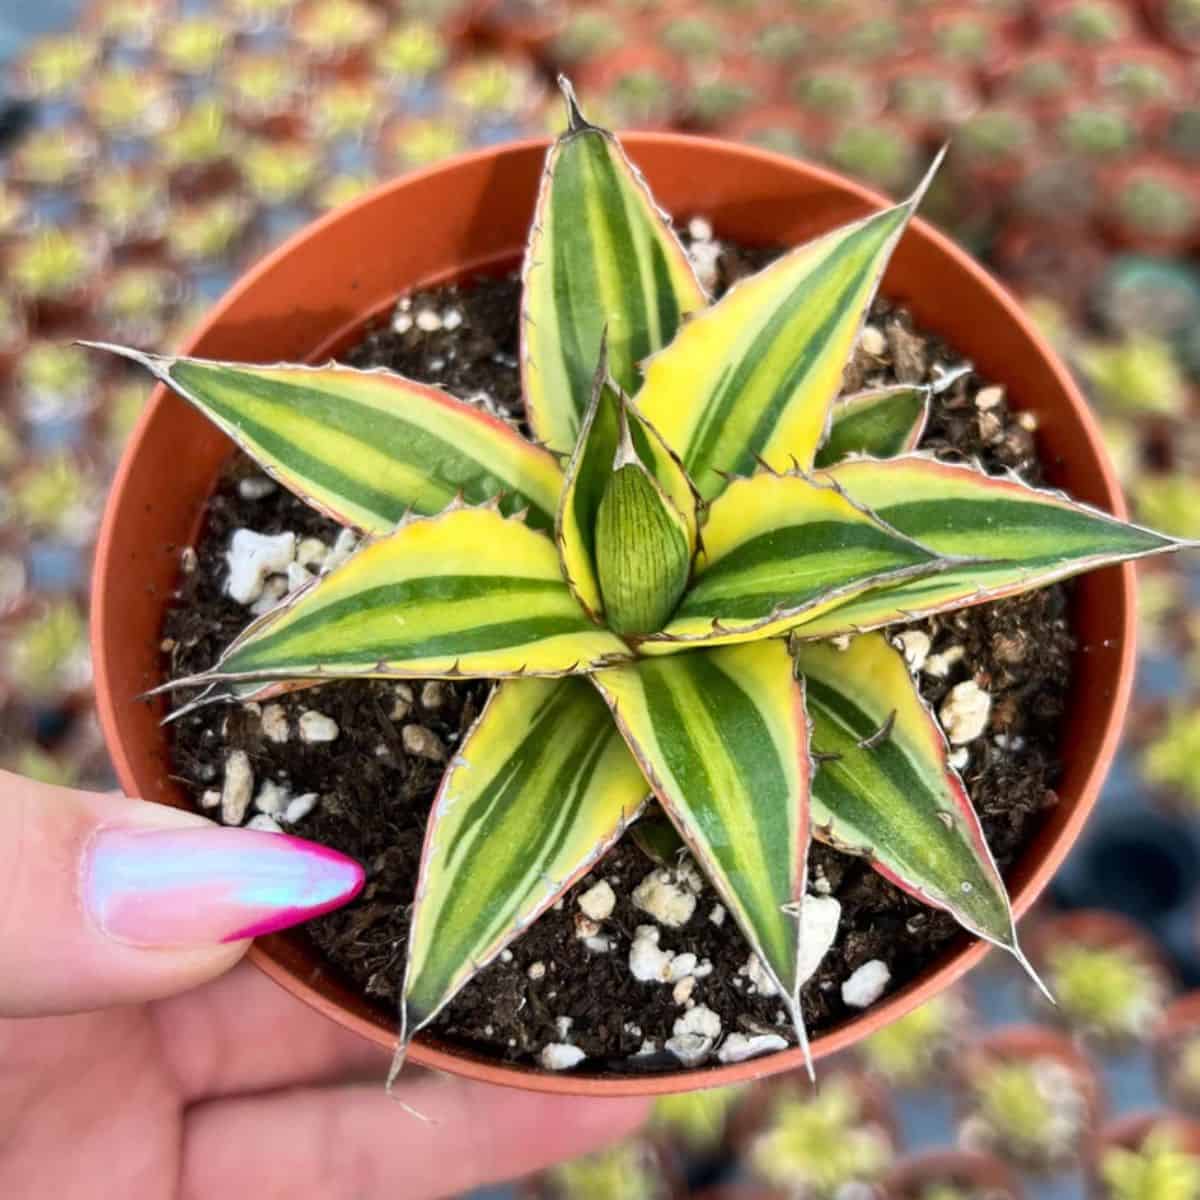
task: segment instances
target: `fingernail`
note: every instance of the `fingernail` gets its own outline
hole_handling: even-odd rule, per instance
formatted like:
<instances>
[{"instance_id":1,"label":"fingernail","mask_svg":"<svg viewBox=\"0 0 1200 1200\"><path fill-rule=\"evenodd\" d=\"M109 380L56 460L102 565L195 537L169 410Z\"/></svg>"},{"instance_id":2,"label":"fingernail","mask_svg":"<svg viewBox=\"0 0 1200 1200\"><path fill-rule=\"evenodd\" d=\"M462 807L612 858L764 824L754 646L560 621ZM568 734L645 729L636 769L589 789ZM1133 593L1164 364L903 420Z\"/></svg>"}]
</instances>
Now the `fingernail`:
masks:
<instances>
[{"instance_id":1,"label":"fingernail","mask_svg":"<svg viewBox=\"0 0 1200 1200\"><path fill-rule=\"evenodd\" d=\"M364 871L356 861L305 839L270 832L204 826L174 830L101 829L92 840L83 866L82 887L84 903L95 922L110 938L129 943L154 947L206 945L249 938L280 930L326 912L351 900L363 888Z\"/></svg>"}]
</instances>

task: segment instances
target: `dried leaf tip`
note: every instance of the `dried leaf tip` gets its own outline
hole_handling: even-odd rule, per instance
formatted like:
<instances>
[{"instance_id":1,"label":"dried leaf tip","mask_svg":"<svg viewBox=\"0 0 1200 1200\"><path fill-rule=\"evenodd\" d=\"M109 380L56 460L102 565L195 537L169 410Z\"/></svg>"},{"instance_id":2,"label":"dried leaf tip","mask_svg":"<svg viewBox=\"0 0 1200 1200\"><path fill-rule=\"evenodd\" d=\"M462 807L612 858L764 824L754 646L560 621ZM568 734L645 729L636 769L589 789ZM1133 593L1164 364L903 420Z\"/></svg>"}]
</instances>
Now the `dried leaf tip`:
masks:
<instances>
[{"instance_id":1,"label":"dried leaf tip","mask_svg":"<svg viewBox=\"0 0 1200 1200\"><path fill-rule=\"evenodd\" d=\"M567 133L572 134L590 130L597 130L596 126L587 121L582 112L572 83L565 74L559 73L556 81L564 99L567 115Z\"/></svg>"}]
</instances>

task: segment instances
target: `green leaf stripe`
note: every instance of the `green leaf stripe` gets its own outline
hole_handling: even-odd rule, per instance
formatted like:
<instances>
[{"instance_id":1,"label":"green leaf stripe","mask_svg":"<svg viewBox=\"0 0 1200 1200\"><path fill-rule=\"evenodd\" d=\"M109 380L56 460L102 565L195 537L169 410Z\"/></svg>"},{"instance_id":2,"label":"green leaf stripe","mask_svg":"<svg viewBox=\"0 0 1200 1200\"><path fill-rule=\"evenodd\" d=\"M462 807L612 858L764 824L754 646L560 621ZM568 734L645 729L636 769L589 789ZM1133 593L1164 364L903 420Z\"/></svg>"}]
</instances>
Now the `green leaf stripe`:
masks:
<instances>
[{"instance_id":1,"label":"green leaf stripe","mask_svg":"<svg viewBox=\"0 0 1200 1200\"><path fill-rule=\"evenodd\" d=\"M682 644L714 644L782 634L867 589L945 569L946 562L914 541L894 532L835 489L800 475L779 476L765 473L735 482L712 504L693 583L661 635L642 642L641 649L650 654L666 653Z\"/></svg>"},{"instance_id":2,"label":"green leaf stripe","mask_svg":"<svg viewBox=\"0 0 1200 1200\"><path fill-rule=\"evenodd\" d=\"M805 624L798 636L818 638L879 627L914 617L1016 594L1109 564L1176 550L1183 543L1126 523L1053 492L1036 490L1010 477L990 477L966 466L910 455L886 461L847 461L831 469L826 476L893 528L941 554L985 559L952 568L934 577L908 582L855 598Z\"/></svg>"},{"instance_id":3,"label":"green leaf stripe","mask_svg":"<svg viewBox=\"0 0 1200 1200\"><path fill-rule=\"evenodd\" d=\"M390 536L368 543L345 564L250 626L231 646L213 671L190 682L218 679L412 675L554 675L579 672L630 656L622 641L589 621L562 580L556 548L550 539L491 509L456 508L433 518L412 518Z\"/></svg>"},{"instance_id":4,"label":"green leaf stripe","mask_svg":"<svg viewBox=\"0 0 1200 1200\"><path fill-rule=\"evenodd\" d=\"M586 681L570 678L559 680L512 680L499 684L445 776L428 825L410 937L404 996L405 1026L409 1036L431 1020L476 971L491 961L610 847L641 808L649 789L597 692Z\"/></svg>"},{"instance_id":5,"label":"green leaf stripe","mask_svg":"<svg viewBox=\"0 0 1200 1200\"><path fill-rule=\"evenodd\" d=\"M885 459L916 449L928 419L931 389L927 386L897 385L858 393L840 399L833 408L830 433L814 459L816 467L828 467L855 453Z\"/></svg>"},{"instance_id":6,"label":"green leaf stripe","mask_svg":"<svg viewBox=\"0 0 1200 1200\"><path fill-rule=\"evenodd\" d=\"M791 252L730 290L718 303L685 324L672 344L644 364L645 383L636 397L640 409L676 451L705 499L720 494L728 477L750 475L761 460L777 471L810 468L827 424L830 407L840 389L844 367L890 255L922 195L925 183L907 202L832 231Z\"/></svg>"},{"instance_id":7,"label":"green leaf stripe","mask_svg":"<svg viewBox=\"0 0 1200 1200\"><path fill-rule=\"evenodd\" d=\"M784 643L777 640L650 660L600 672L595 678L662 805L735 916L751 944L796 1009L798 925L792 907L804 894L808 837L809 754L803 694Z\"/></svg>"},{"instance_id":8,"label":"green leaf stripe","mask_svg":"<svg viewBox=\"0 0 1200 1200\"><path fill-rule=\"evenodd\" d=\"M1005 889L960 779L947 764L945 740L917 691L901 654L880 633L855 638L844 652L828 643L806 643L798 648L796 665L806 681L814 750L820 762L813 784L812 815L814 835L840 849L868 857L880 873L927 904L946 909L967 929L1001 946L1015 948L1015 934Z\"/></svg>"},{"instance_id":9,"label":"green leaf stripe","mask_svg":"<svg viewBox=\"0 0 1200 1200\"><path fill-rule=\"evenodd\" d=\"M527 442L508 424L436 389L384 371L359 371L348 367L254 366L181 358L164 358L117 350L148 367L162 381L209 416L235 443L302 499L346 525L371 533L389 533L409 511L429 515L442 511L459 496L472 505L499 499L500 509L507 516L527 508L530 527L552 529L563 477L552 454Z\"/></svg>"},{"instance_id":10,"label":"green leaf stripe","mask_svg":"<svg viewBox=\"0 0 1200 1200\"><path fill-rule=\"evenodd\" d=\"M701 309L708 301L664 215L656 207L641 176L632 168L613 135L586 124L568 95L571 126L550 149L525 265L522 322L522 364L527 408L531 425L541 441L564 454L573 448L592 390L592 381L603 338L607 337L610 370L617 384L632 394L640 381L638 363L673 339L683 315Z\"/></svg>"}]
</instances>

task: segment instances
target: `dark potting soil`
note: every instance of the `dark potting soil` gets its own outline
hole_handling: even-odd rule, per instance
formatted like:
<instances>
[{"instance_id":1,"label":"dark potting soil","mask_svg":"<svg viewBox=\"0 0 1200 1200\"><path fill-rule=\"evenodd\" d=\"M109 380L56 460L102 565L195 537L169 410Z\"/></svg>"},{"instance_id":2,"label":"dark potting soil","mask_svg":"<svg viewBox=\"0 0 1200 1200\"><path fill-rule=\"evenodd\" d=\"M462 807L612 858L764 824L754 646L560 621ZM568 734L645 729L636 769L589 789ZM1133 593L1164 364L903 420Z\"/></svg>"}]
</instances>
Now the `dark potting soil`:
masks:
<instances>
[{"instance_id":1,"label":"dark potting soil","mask_svg":"<svg viewBox=\"0 0 1200 1200\"><path fill-rule=\"evenodd\" d=\"M275 700L287 714L290 736L281 743L264 736L259 706L209 707L173 724L174 771L197 799L220 787L225 758L235 749L247 752L258 787L270 779L294 794L318 793L319 803L291 829L363 861L369 881L357 902L308 924L306 933L332 968L392 1011L402 982L408 924L426 817L444 766L483 705L489 683L354 681L301 691ZM632 904L632 890L655 866L628 837L452 1002L434 1025L435 1034L507 1060L532 1062L546 1043L570 1040L589 1056L582 1069L675 1070L679 1064L665 1052L629 1060L648 1039L661 1049L683 1011L670 986L636 982L627 966L633 931L652 920ZM921 692L936 707L954 684L971 677L994 697L988 732L970 744L962 773L1000 867L1010 865L1035 830L1042 810L1055 803L1056 751L1074 644L1067 617L1067 589L1058 585L1021 598L983 605L921 623L936 653L962 647L946 675L920 674ZM414 295L346 357L357 366L383 366L428 381L519 422L522 416L517 350L518 280L510 276ZM810 865L814 885L839 899L843 912L836 942L803 992L804 1012L814 1033L856 1014L842 1002L840 985L861 964L877 958L889 965L892 989L919 973L958 933L952 918L917 903L855 859L814 844ZM192 570L184 574L164 626L164 676L173 677L206 669L248 621L247 610L225 595L225 550L238 527L334 541L339 529L281 490L250 499L238 484L258 475L252 463L240 457L231 464L210 502ZM691 999L719 1014L724 1032L775 1032L793 1041L777 998L756 994L744 971L750 951L732 921L710 919L719 899L705 883L692 918L680 929L662 929L662 947L712 962L712 972L697 981ZM1033 483L1042 477L1032 432L991 392L977 404L984 382L967 375L937 398L923 447L948 457L977 458L987 470L1012 469ZM956 358L881 299L873 308L869 333L846 372L845 391L888 382L932 379ZM611 950L595 954L576 933L577 897L602 878L610 882L618 900L602 931ZM333 743L306 744L297 734L298 716L311 708L335 720L340 732ZM719 260L719 291L770 256L726 249ZM447 329L423 330L414 318L422 312L461 314Z\"/></svg>"}]
</instances>

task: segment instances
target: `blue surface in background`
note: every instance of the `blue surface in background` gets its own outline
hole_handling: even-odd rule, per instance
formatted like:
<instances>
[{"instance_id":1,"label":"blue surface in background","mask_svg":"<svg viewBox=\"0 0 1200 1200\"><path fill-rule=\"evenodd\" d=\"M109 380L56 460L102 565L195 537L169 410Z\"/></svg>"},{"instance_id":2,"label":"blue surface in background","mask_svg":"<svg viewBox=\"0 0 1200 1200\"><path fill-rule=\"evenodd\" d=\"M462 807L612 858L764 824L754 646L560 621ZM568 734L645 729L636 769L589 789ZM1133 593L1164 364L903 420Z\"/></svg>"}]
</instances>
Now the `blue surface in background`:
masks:
<instances>
[{"instance_id":1,"label":"blue surface in background","mask_svg":"<svg viewBox=\"0 0 1200 1200\"><path fill-rule=\"evenodd\" d=\"M68 28L73 24L80 5L80 0L1 0L0 5L0 61L7 61L16 55L32 35Z\"/></svg>"}]
</instances>

